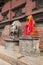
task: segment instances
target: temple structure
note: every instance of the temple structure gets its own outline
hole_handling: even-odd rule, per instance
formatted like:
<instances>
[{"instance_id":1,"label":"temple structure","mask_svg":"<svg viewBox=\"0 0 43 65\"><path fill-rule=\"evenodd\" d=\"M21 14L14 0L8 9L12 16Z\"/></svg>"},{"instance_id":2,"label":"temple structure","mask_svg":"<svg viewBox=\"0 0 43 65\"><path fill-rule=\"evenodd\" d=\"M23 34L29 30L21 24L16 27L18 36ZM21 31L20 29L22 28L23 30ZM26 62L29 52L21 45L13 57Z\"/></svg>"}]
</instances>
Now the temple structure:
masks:
<instances>
[{"instance_id":1,"label":"temple structure","mask_svg":"<svg viewBox=\"0 0 43 65\"><path fill-rule=\"evenodd\" d=\"M0 0L0 36L3 29L4 29L5 25L11 24L14 20L20 20L21 23L25 23L26 19L27 16L31 14L32 14L36 23L37 28L40 36L40 48L43 49L43 0L39 1L41 0Z\"/></svg>"}]
</instances>

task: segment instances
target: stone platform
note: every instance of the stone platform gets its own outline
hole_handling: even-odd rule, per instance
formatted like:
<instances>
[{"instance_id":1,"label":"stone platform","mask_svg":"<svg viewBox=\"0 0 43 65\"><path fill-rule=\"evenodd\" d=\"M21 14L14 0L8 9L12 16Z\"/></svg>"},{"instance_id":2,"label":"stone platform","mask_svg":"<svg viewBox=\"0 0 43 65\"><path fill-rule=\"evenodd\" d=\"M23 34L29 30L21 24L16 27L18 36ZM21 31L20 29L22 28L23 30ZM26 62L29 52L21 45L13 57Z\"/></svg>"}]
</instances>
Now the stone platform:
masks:
<instances>
[{"instance_id":1,"label":"stone platform","mask_svg":"<svg viewBox=\"0 0 43 65\"><path fill-rule=\"evenodd\" d=\"M0 59L1 59L8 63L12 65L43 65L43 56L39 56L35 57L25 56L19 53L20 52L13 51L9 51L5 49L1 48L3 49L0 49ZM5 64L4 63L4 65L5 65Z\"/></svg>"}]
</instances>

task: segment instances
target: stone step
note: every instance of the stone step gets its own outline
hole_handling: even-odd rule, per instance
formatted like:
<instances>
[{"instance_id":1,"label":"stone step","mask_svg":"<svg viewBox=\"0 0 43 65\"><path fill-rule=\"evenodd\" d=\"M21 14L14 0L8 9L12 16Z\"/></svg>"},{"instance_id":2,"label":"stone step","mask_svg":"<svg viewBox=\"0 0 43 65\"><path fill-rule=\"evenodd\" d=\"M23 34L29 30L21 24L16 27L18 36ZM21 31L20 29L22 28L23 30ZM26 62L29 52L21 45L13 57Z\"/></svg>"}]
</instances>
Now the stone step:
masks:
<instances>
[{"instance_id":1,"label":"stone step","mask_svg":"<svg viewBox=\"0 0 43 65\"><path fill-rule=\"evenodd\" d=\"M19 53L14 51L13 53L13 51L9 51L5 49L0 49L0 59L1 59L12 65L43 65L43 56L35 56L37 57L31 56L24 56ZM0 63L0 65L1 65L1 64ZM4 63L4 65L5 65L5 64Z\"/></svg>"},{"instance_id":2,"label":"stone step","mask_svg":"<svg viewBox=\"0 0 43 65\"><path fill-rule=\"evenodd\" d=\"M4 60L12 65L17 65L17 60L22 57L24 56L22 55L21 54L14 51L13 53L13 51L9 51L5 49L0 49L0 58Z\"/></svg>"},{"instance_id":3,"label":"stone step","mask_svg":"<svg viewBox=\"0 0 43 65\"><path fill-rule=\"evenodd\" d=\"M32 57L26 56L24 57L20 59L19 58L18 65L43 65L43 56L41 57L42 56Z\"/></svg>"}]
</instances>

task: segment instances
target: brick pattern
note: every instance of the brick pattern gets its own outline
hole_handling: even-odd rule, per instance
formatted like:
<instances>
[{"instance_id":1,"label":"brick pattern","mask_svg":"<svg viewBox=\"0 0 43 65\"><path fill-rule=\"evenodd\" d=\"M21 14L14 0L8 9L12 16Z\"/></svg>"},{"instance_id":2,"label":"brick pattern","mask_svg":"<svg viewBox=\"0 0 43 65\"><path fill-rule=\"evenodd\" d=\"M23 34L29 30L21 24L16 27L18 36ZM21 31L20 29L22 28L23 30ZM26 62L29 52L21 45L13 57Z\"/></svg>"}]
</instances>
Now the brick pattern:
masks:
<instances>
[{"instance_id":1,"label":"brick pattern","mask_svg":"<svg viewBox=\"0 0 43 65\"><path fill-rule=\"evenodd\" d=\"M33 8L35 8L35 2L32 2L32 0L26 0L27 5L26 3L26 9L25 9L26 11L26 15L30 15L32 11Z\"/></svg>"},{"instance_id":2,"label":"brick pattern","mask_svg":"<svg viewBox=\"0 0 43 65\"><path fill-rule=\"evenodd\" d=\"M13 1L9 1L3 6L2 11L3 12L5 12L6 11L14 8L17 7L22 4L25 3L25 0L21 0L15 1L17 0L11 0Z\"/></svg>"},{"instance_id":3,"label":"brick pattern","mask_svg":"<svg viewBox=\"0 0 43 65\"><path fill-rule=\"evenodd\" d=\"M35 2L32 2L32 0L19 0L15 1L17 0L11 0L13 1L9 1L6 3L5 4L2 9L2 13L6 13L4 12L9 11L8 15L7 15L9 19L9 20L13 18L14 15L15 17L15 13L11 10L23 4L24 3L26 3L24 7L23 9L22 7L22 13L25 13L27 15L31 14L33 8L35 8ZM30 6L30 4L31 4L31 5ZM1 15L1 17L2 17L2 16Z\"/></svg>"},{"instance_id":4,"label":"brick pattern","mask_svg":"<svg viewBox=\"0 0 43 65\"><path fill-rule=\"evenodd\" d=\"M40 38L40 49L43 50L43 27L38 27L38 31Z\"/></svg>"},{"instance_id":5,"label":"brick pattern","mask_svg":"<svg viewBox=\"0 0 43 65\"><path fill-rule=\"evenodd\" d=\"M24 8L23 7L22 12L26 14L26 15L30 15L32 12L32 8L33 10L36 6L34 5L36 5L34 1L33 3L32 0L26 0L26 4Z\"/></svg>"},{"instance_id":6,"label":"brick pattern","mask_svg":"<svg viewBox=\"0 0 43 65\"><path fill-rule=\"evenodd\" d=\"M12 0L12 8L18 7L18 6L23 4L24 2L25 4L25 0L19 0L15 1L17 0Z\"/></svg>"},{"instance_id":7,"label":"brick pattern","mask_svg":"<svg viewBox=\"0 0 43 65\"><path fill-rule=\"evenodd\" d=\"M6 12L6 11L10 10L10 1L8 2L3 6L2 11L2 12Z\"/></svg>"},{"instance_id":8,"label":"brick pattern","mask_svg":"<svg viewBox=\"0 0 43 65\"><path fill-rule=\"evenodd\" d=\"M9 10L9 13L7 14L7 16L9 18L10 21L13 18L13 16L15 16L15 13L14 14L12 10L14 8L26 2L26 4L25 7L22 9L22 13L25 13L26 15L30 15L32 13L32 9L36 7L35 1L32 2L32 0L12 0L12 1L8 1L7 3L5 3L5 5L3 6L3 8L2 8L2 12L0 13L0 21L2 21L3 17L1 13L3 13ZM40 45L40 49L41 47L43 48L43 37L41 35L43 35L41 34L41 30L39 35L42 37L41 40L40 44L42 44L42 45ZM43 12L43 9L42 9ZM37 13L38 11L36 12ZM41 11L41 10L40 11Z\"/></svg>"}]
</instances>

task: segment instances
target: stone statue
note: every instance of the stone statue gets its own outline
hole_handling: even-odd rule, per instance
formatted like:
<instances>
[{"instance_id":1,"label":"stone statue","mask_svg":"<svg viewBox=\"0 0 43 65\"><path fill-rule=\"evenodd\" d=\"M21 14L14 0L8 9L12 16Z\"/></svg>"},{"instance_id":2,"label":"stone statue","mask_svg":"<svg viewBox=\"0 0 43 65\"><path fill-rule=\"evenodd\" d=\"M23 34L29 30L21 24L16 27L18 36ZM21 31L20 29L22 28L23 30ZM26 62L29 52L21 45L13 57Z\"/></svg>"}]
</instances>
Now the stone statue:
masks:
<instances>
[{"instance_id":1,"label":"stone statue","mask_svg":"<svg viewBox=\"0 0 43 65\"><path fill-rule=\"evenodd\" d=\"M15 34L18 38L19 37L20 31L21 24L19 20L17 20L13 22L11 26L11 30L10 34L15 36Z\"/></svg>"}]
</instances>

